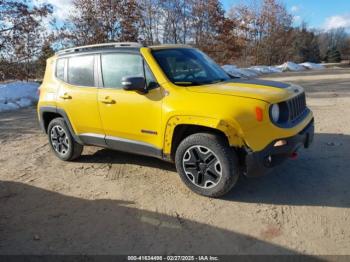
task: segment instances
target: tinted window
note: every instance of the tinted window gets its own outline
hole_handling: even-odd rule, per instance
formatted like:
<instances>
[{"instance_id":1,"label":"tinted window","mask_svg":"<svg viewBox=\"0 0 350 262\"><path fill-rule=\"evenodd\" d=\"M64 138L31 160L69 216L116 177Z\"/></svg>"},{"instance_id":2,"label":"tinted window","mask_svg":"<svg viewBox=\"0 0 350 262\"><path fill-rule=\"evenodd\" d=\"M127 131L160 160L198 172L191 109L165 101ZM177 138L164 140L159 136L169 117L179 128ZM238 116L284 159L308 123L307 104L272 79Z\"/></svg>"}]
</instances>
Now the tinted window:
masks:
<instances>
[{"instance_id":1,"label":"tinted window","mask_svg":"<svg viewBox=\"0 0 350 262\"><path fill-rule=\"evenodd\" d=\"M69 58L68 65L68 82L73 85L86 86L94 86L94 78L93 74L94 64L94 57L92 56L76 56L78 57L73 57Z\"/></svg>"},{"instance_id":2,"label":"tinted window","mask_svg":"<svg viewBox=\"0 0 350 262\"><path fill-rule=\"evenodd\" d=\"M65 63L66 59L58 59L56 63L56 77L59 79L64 80L64 75Z\"/></svg>"},{"instance_id":3,"label":"tinted window","mask_svg":"<svg viewBox=\"0 0 350 262\"><path fill-rule=\"evenodd\" d=\"M223 69L207 56L199 50L193 49L180 48L178 49L166 49L153 51L153 55L169 79L171 81L176 84L189 86L192 85L209 84L230 79Z\"/></svg>"},{"instance_id":4,"label":"tinted window","mask_svg":"<svg viewBox=\"0 0 350 262\"><path fill-rule=\"evenodd\" d=\"M101 59L102 73L104 85L105 87L122 88L121 81L123 77L132 76L144 76L143 67L143 63L141 55L131 54L113 53L115 54L102 54Z\"/></svg>"}]
</instances>

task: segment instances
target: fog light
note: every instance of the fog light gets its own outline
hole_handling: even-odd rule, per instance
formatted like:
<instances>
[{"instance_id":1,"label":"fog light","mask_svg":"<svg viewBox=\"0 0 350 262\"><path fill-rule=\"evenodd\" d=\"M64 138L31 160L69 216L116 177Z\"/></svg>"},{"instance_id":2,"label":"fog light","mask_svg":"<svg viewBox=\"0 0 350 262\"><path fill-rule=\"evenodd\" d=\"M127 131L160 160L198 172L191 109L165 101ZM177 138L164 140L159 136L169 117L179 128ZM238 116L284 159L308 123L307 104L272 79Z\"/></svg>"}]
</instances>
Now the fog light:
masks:
<instances>
[{"instance_id":1,"label":"fog light","mask_svg":"<svg viewBox=\"0 0 350 262\"><path fill-rule=\"evenodd\" d=\"M279 140L275 142L274 147L278 147L283 146L287 144L287 141L285 140Z\"/></svg>"}]
</instances>

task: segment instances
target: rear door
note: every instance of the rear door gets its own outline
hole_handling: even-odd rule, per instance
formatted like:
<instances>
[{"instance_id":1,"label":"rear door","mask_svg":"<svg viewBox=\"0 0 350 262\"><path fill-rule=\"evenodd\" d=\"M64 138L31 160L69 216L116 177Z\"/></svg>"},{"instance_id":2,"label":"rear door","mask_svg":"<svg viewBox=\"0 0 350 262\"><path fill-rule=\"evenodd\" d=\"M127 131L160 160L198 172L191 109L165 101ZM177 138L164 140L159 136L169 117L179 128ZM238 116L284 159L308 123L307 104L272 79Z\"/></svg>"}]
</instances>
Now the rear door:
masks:
<instances>
[{"instance_id":1,"label":"rear door","mask_svg":"<svg viewBox=\"0 0 350 262\"><path fill-rule=\"evenodd\" d=\"M85 136L91 134L95 134L103 136L103 130L101 122L97 100L98 88L97 89L96 64L96 55L91 54L87 55L76 55L64 58L65 69L63 81L60 81L60 86L57 99L57 108L64 110L68 117L75 132L79 135ZM59 58L57 62L58 66L61 62Z\"/></svg>"}]
</instances>

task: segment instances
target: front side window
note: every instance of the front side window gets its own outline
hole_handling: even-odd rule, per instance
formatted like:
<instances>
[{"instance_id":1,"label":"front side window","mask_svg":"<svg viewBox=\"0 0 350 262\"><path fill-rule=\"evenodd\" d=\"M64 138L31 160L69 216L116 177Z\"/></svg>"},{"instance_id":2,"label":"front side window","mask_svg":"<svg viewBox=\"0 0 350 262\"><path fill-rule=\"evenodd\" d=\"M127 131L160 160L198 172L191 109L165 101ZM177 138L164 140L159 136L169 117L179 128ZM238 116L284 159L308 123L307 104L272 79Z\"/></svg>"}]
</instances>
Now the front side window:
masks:
<instances>
[{"instance_id":1,"label":"front side window","mask_svg":"<svg viewBox=\"0 0 350 262\"><path fill-rule=\"evenodd\" d=\"M144 77L143 65L143 61L141 56L136 54L112 53L113 54L102 54L101 58L102 74L104 85L104 87L119 88L123 88L121 83L123 77Z\"/></svg>"},{"instance_id":2,"label":"front side window","mask_svg":"<svg viewBox=\"0 0 350 262\"><path fill-rule=\"evenodd\" d=\"M152 89L152 88L156 88L158 86L153 74L152 73L147 63L144 63L145 72L145 76L147 88Z\"/></svg>"},{"instance_id":3,"label":"front side window","mask_svg":"<svg viewBox=\"0 0 350 262\"><path fill-rule=\"evenodd\" d=\"M94 86L94 73L93 75L94 67L94 57L92 56L77 56L75 57L70 57L68 63L68 83L73 84L71 85L86 86Z\"/></svg>"},{"instance_id":4,"label":"front side window","mask_svg":"<svg viewBox=\"0 0 350 262\"><path fill-rule=\"evenodd\" d=\"M66 59L58 59L56 63L56 74L55 74L58 79L63 80L64 80L64 75L65 63Z\"/></svg>"},{"instance_id":5,"label":"front side window","mask_svg":"<svg viewBox=\"0 0 350 262\"><path fill-rule=\"evenodd\" d=\"M170 81L178 85L188 86L193 85L209 84L229 80L230 78L220 66L219 66L212 60L202 52L198 50L189 48L176 48L172 49L154 50L153 54L156 60Z\"/></svg>"}]
</instances>

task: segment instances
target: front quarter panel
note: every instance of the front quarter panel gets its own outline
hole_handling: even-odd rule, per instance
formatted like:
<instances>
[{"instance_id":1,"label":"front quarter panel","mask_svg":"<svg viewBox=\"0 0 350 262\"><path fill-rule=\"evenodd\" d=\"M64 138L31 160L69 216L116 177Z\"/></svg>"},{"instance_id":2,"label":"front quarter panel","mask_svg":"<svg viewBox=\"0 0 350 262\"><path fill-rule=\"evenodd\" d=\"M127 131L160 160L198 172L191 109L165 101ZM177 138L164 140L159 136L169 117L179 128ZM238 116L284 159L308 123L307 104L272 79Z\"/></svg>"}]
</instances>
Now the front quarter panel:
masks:
<instances>
[{"instance_id":1,"label":"front quarter panel","mask_svg":"<svg viewBox=\"0 0 350 262\"><path fill-rule=\"evenodd\" d=\"M165 154L171 153L171 143L176 126L183 124L203 126L216 129L222 131L226 136L231 146L237 147L241 147L245 144L246 134L247 130L253 129L262 124L256 120L255 113L256 107L261 107L264 113L263 122L267 121L268 116L267 112L268 104L264 101L239 97L213 94L189 92L186 88L179 87L176 89L172 89L164 100L163 109L163 122L166 123L164 134L164 145L163 149Z\"/></svg>"},{"instance_id":2,"label":"front quarter panel","mask_svg":"<svg viewBox=\"0 0 350 262\"><path fill-rule=\"evenodd\" d=\"M286 128L282 128L275 125L269 121L261 125L251 129L245 131L245 141L248 147L254 151L259 151L264 149L268 144L277 139L287 138L295 135L302 131L313 119L313 115L312 111L309 111L308 115L301 121L296 125L292 127Z\"/></svg>"}]
</instances>

